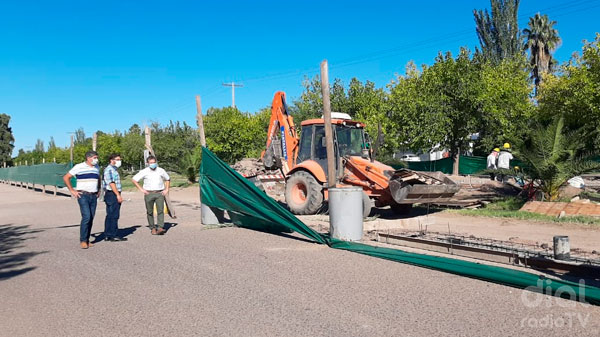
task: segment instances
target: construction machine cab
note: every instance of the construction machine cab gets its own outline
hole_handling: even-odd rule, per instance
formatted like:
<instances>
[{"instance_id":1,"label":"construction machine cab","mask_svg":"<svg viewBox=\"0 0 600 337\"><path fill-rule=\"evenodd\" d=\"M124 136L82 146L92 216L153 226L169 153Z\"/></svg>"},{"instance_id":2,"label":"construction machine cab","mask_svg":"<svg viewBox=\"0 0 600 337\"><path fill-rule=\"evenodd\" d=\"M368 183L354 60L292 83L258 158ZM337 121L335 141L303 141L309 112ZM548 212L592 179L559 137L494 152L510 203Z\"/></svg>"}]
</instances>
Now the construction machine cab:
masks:
<instances>
[{"instance_id":1,"label":"construction machine cab","mask_svg":"<svg viewBox=\"0 0 600 337\"><path fill-rule=\"evenodd\" d=\"M339 170L341 166L340 159L347 156L360 156L368 158L370 146L368 142L368 138L364 131L364 124L344 118L333 118L332 124L334 143L334 149L336 168L337 171L343 171L343 167ZM298 155L296 165L308 160L312 160L319 164L325 174L327 171L327 159L324 122L322 119L314 119L301 122L301 130Z\"/></svg>"}]
</instances>

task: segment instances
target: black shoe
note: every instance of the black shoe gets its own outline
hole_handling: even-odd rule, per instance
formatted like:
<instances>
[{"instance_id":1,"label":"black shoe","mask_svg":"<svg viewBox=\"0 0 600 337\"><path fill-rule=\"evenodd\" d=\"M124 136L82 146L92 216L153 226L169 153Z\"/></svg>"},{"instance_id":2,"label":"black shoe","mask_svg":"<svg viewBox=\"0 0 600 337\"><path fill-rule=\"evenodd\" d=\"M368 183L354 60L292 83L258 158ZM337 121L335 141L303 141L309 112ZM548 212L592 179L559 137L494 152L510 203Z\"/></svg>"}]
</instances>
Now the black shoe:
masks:
<instances>
[{"instance_id":1,"label":"black shoe","mask_svg":"<svg viewBox=\"0 0 600 337\"><path fill-rule=\"evenodd\" d=\"M128 241L128 239L123 237L109 237L105 239L106 241L113 242Z\"/></svg>"}]
</instances>

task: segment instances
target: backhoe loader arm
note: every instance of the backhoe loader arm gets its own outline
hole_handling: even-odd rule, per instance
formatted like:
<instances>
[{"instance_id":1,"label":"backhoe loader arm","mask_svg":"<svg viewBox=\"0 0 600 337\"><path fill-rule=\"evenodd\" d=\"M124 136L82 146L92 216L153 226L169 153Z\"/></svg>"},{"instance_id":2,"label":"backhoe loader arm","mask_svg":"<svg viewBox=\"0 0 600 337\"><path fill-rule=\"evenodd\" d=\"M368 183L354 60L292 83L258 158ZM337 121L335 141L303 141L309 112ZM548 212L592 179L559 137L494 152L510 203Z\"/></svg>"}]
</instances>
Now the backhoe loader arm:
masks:
<instances>
[{"instance_id":1,"label":"backhoe loader arm","mask_svg":"<svg viewBox=\"0 0 600 337\"><path fill-rule=\"evenodd\" d=\"M261 154L261 158L264 164L267 169L274 169L281 168L285 174L291 170L295 164L298 150L298 136L294 125L293 118L288 111L285 99L285 93L280 91L275 94L272 104L271 111L271 117L268 130L266 145L266 150Z\"/></svg>"}]
</instances>

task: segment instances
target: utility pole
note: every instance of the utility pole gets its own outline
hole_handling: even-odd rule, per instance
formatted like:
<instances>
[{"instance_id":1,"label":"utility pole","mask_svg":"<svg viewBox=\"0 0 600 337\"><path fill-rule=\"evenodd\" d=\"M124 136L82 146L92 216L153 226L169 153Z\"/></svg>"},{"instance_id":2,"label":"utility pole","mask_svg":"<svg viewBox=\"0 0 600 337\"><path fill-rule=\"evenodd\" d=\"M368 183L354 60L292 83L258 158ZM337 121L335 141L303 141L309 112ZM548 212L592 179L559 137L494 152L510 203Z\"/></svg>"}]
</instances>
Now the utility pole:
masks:
<instances>
[{"instance_id":1,"label":"utility pole","mask_svg":"<svg viewBox=\"0 0 600 337\"><path fill-rule=\"evenodd\" d=\"M232 89L232 103L231 107L235 108L236 107L235 102L235 87L243 87L243 84L237 84L234 82L230 82L232 83L224 83L221 85L225 86L233 88Z\"/></svg>"},{"instance_id":2,"label":"utility pole","mask_svg":"<svg viewBox=\"0 0 600 337\"><path fill-rule=\"evenodd\" d=\"M74 136L72 133L70 139L71 140L70 145L70 162L73 163L73 156L74 140Z\"/></svg>"},{"instance_id":3,"label":"utility pole","mask_svg":"<svg viewBox=\"0 0 600 337\"><path fill-rule=\"evenodd\" d=\"M325 128L326 148L327 158L328 188L334 188L336 185L336 177L335 156L333 144L333 137L331 121L331 114L330 99L328 75L328 64L327 60L323 60L320 65L322 94L323 98L323 112Z\"/></svg>"},{"instance_id":4,"label":"utility pole","mask_svg":"<svg viewBox=\"0 0 600 337\"><path fill-rule=\"evenodd\" d=\"M97 147L97 133L94 133L93 136L92 150L95 151L96 151Z\"/></svg>"},{"instance_id":5,"label":"utility pole","mask_svg":"<svg viewBox=\"0 0 600 337\"><path fill-rule=\"evenodd\" d=\"M199 131L201 145L202 147L206 147L206 142L204 129L202 112L201 103L201 99L199 95L197 95L196 98L197 116L196 116L198 128L198 133Z\"/></svg>"}]
</instances>

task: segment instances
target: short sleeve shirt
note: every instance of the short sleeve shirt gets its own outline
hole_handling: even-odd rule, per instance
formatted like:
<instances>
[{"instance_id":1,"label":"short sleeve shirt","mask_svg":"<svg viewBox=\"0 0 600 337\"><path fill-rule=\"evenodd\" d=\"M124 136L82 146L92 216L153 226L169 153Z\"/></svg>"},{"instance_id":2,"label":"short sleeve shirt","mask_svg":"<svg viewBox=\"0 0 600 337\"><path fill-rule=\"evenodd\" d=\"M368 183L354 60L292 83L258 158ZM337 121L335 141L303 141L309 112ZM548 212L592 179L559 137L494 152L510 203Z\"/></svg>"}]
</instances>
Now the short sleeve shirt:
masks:
<instances>
[{"instance_id":1,"label":"short sleeve shirt","mask_svg":"<svg viewBox=\"0 0 600 337\"><path fill-rule=\"evenodd\" d=\"M90 166L85 162L76 165L68 172L77 179L77 183L76 188L79 191L83 191L91 193L95 193L98 192L98 187L100 176L100 171L98 165Z\"/></svg>"},{"instance_id":2,"label":"short sleeve shirt","mask_svg":"<svg viewBox=\"0 0 600 337\"><path fill-rule=\"evenodd\" d=\"M104 169L103 180L104 190L108 191L112 191L112 188L110 186L111 183L115 183L117 190L120 191L122 190L120 176L118 171L114 166L110 165Z\"/></svg>"},{"instance_id":3,"label":"short sleeve shirt","mask_svg":"<svg viewBox=\"0 0 600 337\"><path fill-rule=\"evenodd\" d=\"M138 182L143 179L144 181L143 185L143 189L150 191L160 191L165 189L164 181L169 181L170 177L165 170L159 167L153 170L147 167L136 174L132 179Z\"/></svg>"}]
</instances>

